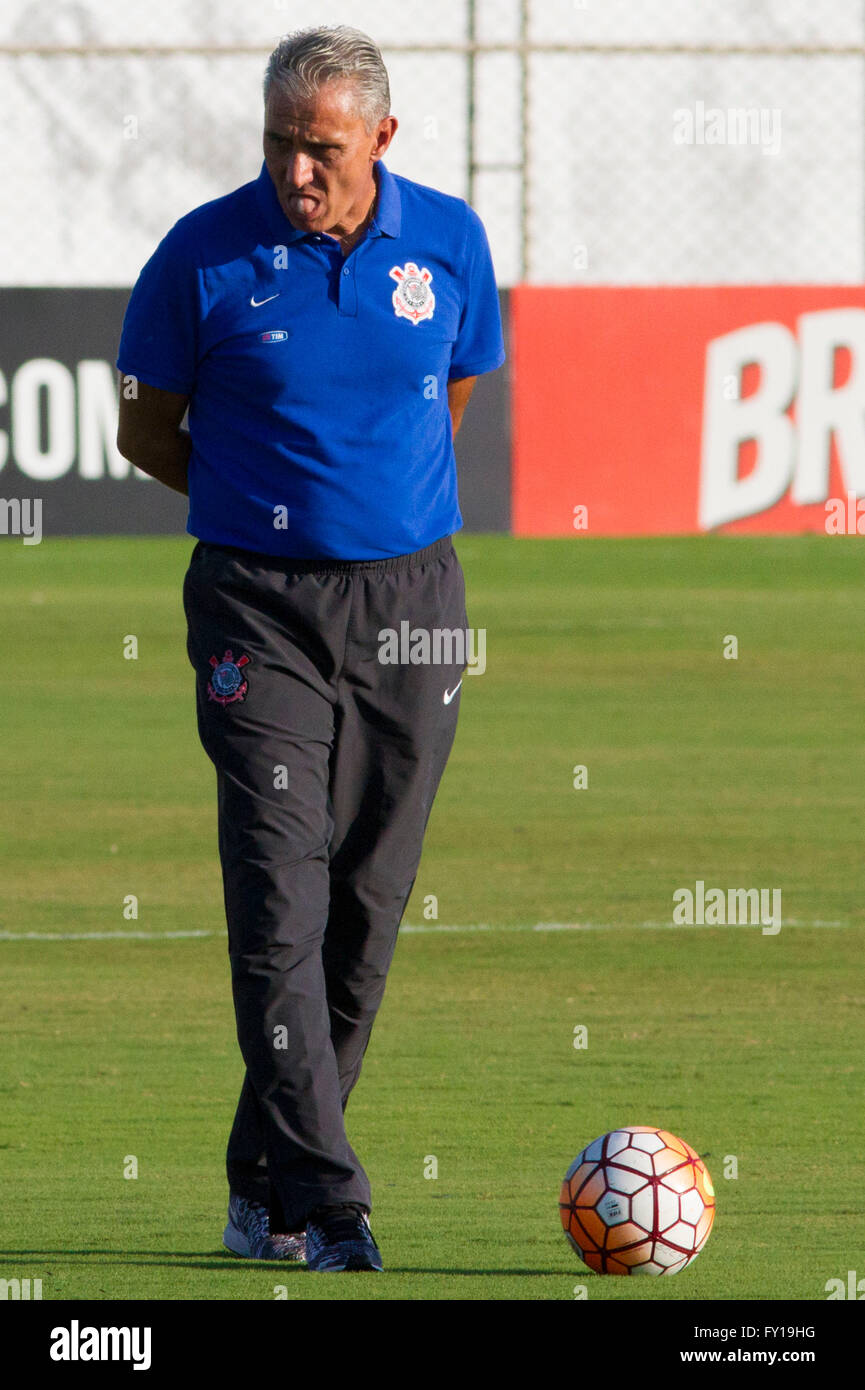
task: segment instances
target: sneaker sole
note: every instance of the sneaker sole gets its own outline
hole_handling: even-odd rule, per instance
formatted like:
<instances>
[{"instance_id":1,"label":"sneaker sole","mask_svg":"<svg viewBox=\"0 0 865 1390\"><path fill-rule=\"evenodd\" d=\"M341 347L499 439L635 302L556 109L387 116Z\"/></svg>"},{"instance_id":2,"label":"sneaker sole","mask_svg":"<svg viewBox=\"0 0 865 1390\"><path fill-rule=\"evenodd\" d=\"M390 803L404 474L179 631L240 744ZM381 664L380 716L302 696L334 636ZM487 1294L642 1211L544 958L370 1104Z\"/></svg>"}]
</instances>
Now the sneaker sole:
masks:
<instances>
[{"instance_id":1,"label":"sneaker sole","mask_svg":"<svg viewBox=\"0 0 865 1390\"><path fill-rule=\"evenodd\" d=\"M248 1239L244 1234L233 1222L229 1222L225 1229L223 1236L223 1245L229 1252L238 1256L250 1257L250 1249Z\"/></svg>"},{"instance_id":2,"label":"sneaker sole","mask_svg":"<svg viewBox=\"0 0 865 1390\"><path fill-rule=\"evenodd\" d=\"M360 1257L349 1256L343 1263L327 1263L314 1266L307 1265L308 1270L313 1273L346 1272L383 1272L382 1265L371 1264Z\"/></svg>"},{"instance_id":3,"label":"sneaker sole","mask_svg":"<svg viewBox=\"0 0 865 1390\"><path fill-rule=\"evenodd\" d=\"M229 1222L223 1233L223 1245L231 1253L239 1257L254 1259L247 1236L233 1222ZM305 1256L297 1255L293 1256L274 1256L259 1262L268 1263L284 1263L301 1264L305 1263Z\"/></svg>"}]
</instances>

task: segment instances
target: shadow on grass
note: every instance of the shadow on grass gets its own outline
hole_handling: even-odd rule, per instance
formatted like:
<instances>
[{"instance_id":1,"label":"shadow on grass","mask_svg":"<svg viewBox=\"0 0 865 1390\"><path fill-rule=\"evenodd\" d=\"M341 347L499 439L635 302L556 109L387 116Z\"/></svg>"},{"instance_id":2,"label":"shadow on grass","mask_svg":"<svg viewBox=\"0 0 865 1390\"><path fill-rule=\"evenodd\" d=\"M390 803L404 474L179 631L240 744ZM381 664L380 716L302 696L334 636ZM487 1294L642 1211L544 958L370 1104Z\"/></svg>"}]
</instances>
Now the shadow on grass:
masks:
<instances>
[{"instance_id":1,"label":"shadow on grass","mask_svg":"<svg viewBox=\"0 0 865 1390\"><path fill-rule=\"evenodd\" d=\"M289 1273L306 1274L306 1264L286 1260L254 1261L221 1250L205 1251L198 1255L189 1251L182 1252L137 1250L129 1252L94 1249L63 1250L35 1249L0 1250L0 1259L17 1260L24 1258L58 1259L73 1264L95 1256L113 1264L151 1268L162 1266L209 1270L216 1269L247 1273L252 1265ZM578 1277L589 1279L601 1277L587 1271L526 1268L464 1268L427 1266L417 1267L387 1265L384 1273L414 1275L446 1275L458 1277ZM352 1273L371 1273L375 1271L352 1271Z\"/></svg>"}]
</instances>

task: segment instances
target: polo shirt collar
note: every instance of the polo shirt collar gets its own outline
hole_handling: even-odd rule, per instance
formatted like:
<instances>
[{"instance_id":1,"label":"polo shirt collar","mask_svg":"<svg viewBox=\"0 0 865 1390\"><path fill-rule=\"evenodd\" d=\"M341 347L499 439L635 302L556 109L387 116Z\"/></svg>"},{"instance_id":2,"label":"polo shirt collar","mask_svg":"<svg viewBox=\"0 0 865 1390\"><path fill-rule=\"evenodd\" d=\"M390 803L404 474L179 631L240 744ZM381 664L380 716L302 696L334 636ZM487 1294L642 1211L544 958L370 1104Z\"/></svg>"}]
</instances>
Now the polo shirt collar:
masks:
<instances>
[{"instance_id":1,"label":"polo shirt collar","mask_svg":"<svg viewBox=\"0 0 865 1390\"><path fill-rule=\"evenodd\" d=\"M383 160L378 160L374 169L379 189L378 209L367 234L399 237L401 224L401 200L398 186L394 177L386 167ZM280 244L288 245L311 234L294 227L282 210L277 194L264 161L256 185L257 200L270 228L277 236Z\"/></svg>"},{"instance_id":2,"label":"polo shirt collar","mask_svg":"<svg viewBox=\"0 0 865 1390\"><path fill-rule=\"evenodd\" d=\"M401 200L398 186L394 177L386 167L382 159L377 162L379 193L378 209L371 225L385 235L398 238L401 228Z\"/></svg>"}]
</instances>

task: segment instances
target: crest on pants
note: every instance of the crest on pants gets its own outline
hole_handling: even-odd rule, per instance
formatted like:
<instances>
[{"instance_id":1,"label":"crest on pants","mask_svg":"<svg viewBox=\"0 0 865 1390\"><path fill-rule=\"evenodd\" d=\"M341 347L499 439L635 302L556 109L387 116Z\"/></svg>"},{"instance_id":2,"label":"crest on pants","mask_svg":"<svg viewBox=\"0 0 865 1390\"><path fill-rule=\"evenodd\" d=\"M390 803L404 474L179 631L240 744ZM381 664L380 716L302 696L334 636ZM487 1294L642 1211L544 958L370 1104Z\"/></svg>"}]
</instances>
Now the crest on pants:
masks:
<instances>
[{"instance_id":1,"label":"crest on pants","mask_svg":"<svg viewBox=\"0 0 865 1390\"><path fill-rule=\"evenodd\" d=\"M211 656L210 661L212 672L207 688L208 698L224 706L244 699L248 689L248 682L243 674L243 669L251 660L248 655L241 655L235 660L231 649L227 649L221 662L216 656Z\"/></svg>"},{"instance_id":2,"label":"crest on pants","mask_svg":"<svg viewBox=\"0 0 865 1390\"><path fill-rule=\"evenodd\" d=\"M397 317L405 317L417 326L423 319L432 319L435 305L435 297L430 287L433 274L426 268L420 269L416 263L408 262L403 269L396 265L388 273L398 284L393 293L392 299Z\"/></svg>"}]
</instances>

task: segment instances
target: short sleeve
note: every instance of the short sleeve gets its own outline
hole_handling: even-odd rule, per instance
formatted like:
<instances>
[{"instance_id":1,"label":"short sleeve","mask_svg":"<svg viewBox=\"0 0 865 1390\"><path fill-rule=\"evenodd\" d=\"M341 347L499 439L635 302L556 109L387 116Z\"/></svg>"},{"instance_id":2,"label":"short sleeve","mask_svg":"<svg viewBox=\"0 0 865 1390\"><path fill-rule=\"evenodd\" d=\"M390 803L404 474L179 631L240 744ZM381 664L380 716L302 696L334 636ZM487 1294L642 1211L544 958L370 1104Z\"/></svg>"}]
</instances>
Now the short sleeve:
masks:
<instances>
[{"instance_id":1,"label":"short sleeve","mask_svg":"<svg viewBox=\"0 0 865 1390\"><path fill-rule=\"evenodd\" d=\"M149 386L191 395L197 366L201 300L200 273L190 249L188 232L181 222L173 227L144 266L134 287L125 313L116 365L122 374L136 377Z\"/></svg>"},{"instance_id":2,"label":"short sleeve","mask_svg":"<svg viewBox=\"0 0 865 1390\"><path fill-rule=\"evenodd\" d=\"M458 335L452 353L449 381L482 374L496 369L506 361L497 284L486 232L482 221L472 208L467 206L468 219L462 289L462 298Z\"/></svg>"}]
</instances>

